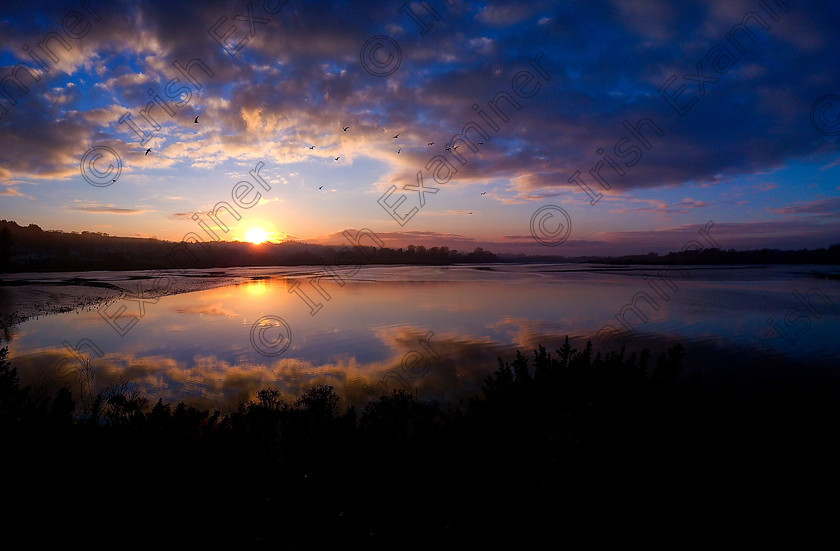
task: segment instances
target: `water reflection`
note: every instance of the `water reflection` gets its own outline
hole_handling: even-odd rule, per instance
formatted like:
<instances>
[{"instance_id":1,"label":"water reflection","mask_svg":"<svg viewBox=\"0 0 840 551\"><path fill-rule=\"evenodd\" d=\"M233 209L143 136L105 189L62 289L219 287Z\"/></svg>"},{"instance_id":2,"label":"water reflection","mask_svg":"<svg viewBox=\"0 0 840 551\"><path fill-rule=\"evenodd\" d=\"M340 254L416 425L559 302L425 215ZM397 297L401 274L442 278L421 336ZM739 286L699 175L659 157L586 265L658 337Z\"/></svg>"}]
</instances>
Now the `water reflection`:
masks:
<instances>
[{"instance_id":1,"label":"water reflection","mask_svg":"<svg viewBox=\"0 0 840 551\"><path fill-rule=\"evenodd\" d=\"M608 323L616 324L616 314L647 286L650 270L633 273L563 271L537 266L504 266L485 271L465 268L383 267L364 268L351 279L321 279L305 273L257 274L244 283L146 301L126 300L110 304L104 311L80 311L33 319L17 326L10 353L24 383L41 382L53 388L65 383L76 384L76 370L81 364L72 349L79 348L92 359L98 389L124 379L136 383L144 394L170 402L186 400L203 407L232 407L269 385L286 394L298 394L312 384L332 384L349 403L361 403L373 393L399 387L412 389L421 397L453 399L477 389L484 376L495 368L497 356L510 359L517 349L529 354L539 344L555 350L567 333L578 348ZM647 346L659 351L676 340L686 345L698 368L708 364L711 350L748 347L752 361L761 364L764 352L754 345L768 335L768 319L783 319L794 290L818 287L832 300L793 344L778 338L780 353L796 355L807 349L810 364L835 362L839 353L834 338L840 328L838 283L793 276L788 270L755 278L755 270L704 270L702 275L672 275L677 290L657 302L658 309L640 305L647 320L634 319L634 331L620 340L632 349ZM267 357L251 346L252 324L266 316L281 317L291 329L291 343L280 357ZM123 335L112 326L125 327L135 321ZM314 316L312 305L321 305Z\"/></svg>"}]
</instances>

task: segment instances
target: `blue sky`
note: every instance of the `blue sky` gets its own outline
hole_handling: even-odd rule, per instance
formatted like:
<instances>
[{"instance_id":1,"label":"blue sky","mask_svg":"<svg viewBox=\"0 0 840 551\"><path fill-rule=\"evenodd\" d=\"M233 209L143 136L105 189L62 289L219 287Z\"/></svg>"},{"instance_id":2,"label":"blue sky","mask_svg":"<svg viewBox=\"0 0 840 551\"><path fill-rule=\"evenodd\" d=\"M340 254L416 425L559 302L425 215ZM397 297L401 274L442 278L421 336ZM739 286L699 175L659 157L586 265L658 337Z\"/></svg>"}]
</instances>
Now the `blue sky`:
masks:
<instances>
[{"instance_id":1,"label":"blue sky","mask_svg":"<svg viewBox=\"0 0 840 551\"><path fill-rule=\"evenodd\" d=\"M370 228L389 246L419 245L561 255L644 253L677 250L711 219L714 238L725 248L816 248L839 242L840 164L838 157L840 6L826 2L755 1L657 2L650 0L563 2L467 2L438 0L408 5L428 27L424 35L400 2L107 2L3 2L0 19L0 218L62 231L94 231L177 240L198 228L195 214L224 240L241 239L258 227L274 241L290 239L339 244L342 230ZM549 248L532 236L531 216L546 204L563 208L573 223L566 242ZM207 216L243 180L257 186L242 199L260 201L217 224ZM212 78L194 66L190 72L201 90L175 68L196 59L213 72ZM472 130L456 143L461 161L445 147L470 123L483 129L487 138ZM104 180L110 160L104 146L118 155L121 168L115 182ZM94 186L81 174L82 159L89 150L103 154L86 172ZM595 203L570 179L576 172L601 199ZM639 131L650 149L625 129L646 119L654 124ZM150 138L146 144L120 118L127 115ZM607 190L589 172L600 160ZM450 179L426 165L435 159L450 170ZM156 98L147 115L161 126L155 130L140 112ZM259 165L267 190L248 174ZM416 190L420 172L426 192Z\"/></svg>"}]
</instances>

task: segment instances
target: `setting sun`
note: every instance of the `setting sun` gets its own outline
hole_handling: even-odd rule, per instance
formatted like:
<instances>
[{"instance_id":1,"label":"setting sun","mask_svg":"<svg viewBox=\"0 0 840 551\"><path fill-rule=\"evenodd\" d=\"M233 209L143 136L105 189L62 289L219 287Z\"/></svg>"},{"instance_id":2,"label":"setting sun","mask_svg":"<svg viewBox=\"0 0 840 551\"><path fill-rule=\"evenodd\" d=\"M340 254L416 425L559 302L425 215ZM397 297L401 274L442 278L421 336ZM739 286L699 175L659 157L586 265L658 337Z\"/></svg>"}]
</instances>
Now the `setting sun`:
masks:
<instances>
[{"instance_id":1,"label":"setting sun","mask_svg":"<svg viewBox=\"0 0 840 551\"><path fill-rule=\"evenodd\" d=\"M268 238L269 233L261 228L256 227L248 230L245 236L245 240L250 242L254 244L259 244L265 242Z\"/></svg>"}]
</instances>

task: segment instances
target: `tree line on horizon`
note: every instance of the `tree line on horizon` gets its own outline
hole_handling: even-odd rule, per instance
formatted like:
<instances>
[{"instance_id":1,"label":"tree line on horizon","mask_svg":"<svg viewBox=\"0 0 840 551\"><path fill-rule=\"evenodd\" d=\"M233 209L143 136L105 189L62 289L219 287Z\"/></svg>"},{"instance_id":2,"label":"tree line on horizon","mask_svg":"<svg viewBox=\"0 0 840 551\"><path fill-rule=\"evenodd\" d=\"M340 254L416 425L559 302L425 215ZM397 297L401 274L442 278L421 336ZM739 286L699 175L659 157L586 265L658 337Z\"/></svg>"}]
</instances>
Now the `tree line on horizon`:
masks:
<instances>
[{"instance_id":1,"label":"tree line on horizon","mask_svg":"<svg viewBox=\"0 0 840 551\"><path fill-rule=\"evenodd\" d=\"M409 245L406 249L364 247L365 254L346 253L347 246L332 246L289 241L256 245L247 242L225 241L202 243L187 242L178 243L152 238L116 237L100 232L80 232L46 231L34 224L23 227L13 222L0 219L0 271L12 272L35 271L61 271L220 268L246 266L361 264L418 264L441 265L457 263L484 263L501 261L496 255L479 247L470 252L459 251L446 246L430 247Z\"/></svg>"},{"instance_id":2,"label":"tree line on horizon","mask_svg":"<svg viewBox=\"0 0 840 551\"><path fill-rule=\"evenodd\" d=\"M663 255L653 252L643 255L626 255L617 257L589 256L530 255L502 253L497 254L479 247L470 252L458 251L445 246L430 247L410 245L404 249L365 247L365 254L341 254L343 247L303 243L296 241L263 244L259 246L244 242L177 243L153 238L118 237L99 232L65 232L57 230L46 231L34 224L23 227L12 221L0 220L0 272L48 271L132 270L178 268L222 268L244 266L361 264L408 264L445 265L457 263L579 263L668 265L693 264L723 265L730 264L840 264L840 244L812 250L785 251L774 249L740 251L713 248L672 252ZM166 260L178 247L177 266Z\"/></svg>"},{"instance_id":3,"label":"tree line on horizon","mask_svg":"<svg viewBox=\"0 0 840 551\"><path fill-rule=\"evenodd\" d=\"M642 255L602 256L593 255L569 257L541 255L507 254L498 254L504 261L522 263L558 262L579 263L591 263L621 265L637 264L644 265L719 265L754 264L840 264L840 243L824 248L792 250L768 249L744 250L709 248L671 252L662 255L652 252Z\"/></svg>"}]
</instances>

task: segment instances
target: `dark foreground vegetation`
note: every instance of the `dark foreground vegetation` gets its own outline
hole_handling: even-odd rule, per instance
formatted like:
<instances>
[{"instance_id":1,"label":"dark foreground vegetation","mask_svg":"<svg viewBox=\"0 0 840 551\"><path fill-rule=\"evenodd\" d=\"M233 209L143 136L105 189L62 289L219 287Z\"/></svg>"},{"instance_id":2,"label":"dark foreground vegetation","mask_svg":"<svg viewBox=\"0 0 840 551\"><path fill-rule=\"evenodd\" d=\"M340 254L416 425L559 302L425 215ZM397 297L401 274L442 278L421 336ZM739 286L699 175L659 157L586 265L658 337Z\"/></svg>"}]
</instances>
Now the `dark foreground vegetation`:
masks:
<instances>
[{"instance_id":1,"label":"dark foreground vegetation","mask_svg":"<svg viewBox=\"0 0 840 551\"><path fill-rule=\"evenodd\" d=\"M283 548L480 548L503 537L546 536L554 549L578 536L593 542L604 536L629 542L675 533L673 543L692 541L724 528L745 528L757 518L765 529L778 519L789 527L795 514L808 510L809 523L822 523L818 509L833 517L833 474L838 468L838 405L834 386L738 395L728 388L680 378L682 348L676 345L654 361L645 350L641 355L594 355L590 345L578 352L567 342L555 355L540 347L529 359L518 353L512 364L501 360L477 397L459 405L420 401L399 390L357 409L343 407L331 386L315 386L294 400L266 388L232 415L146 400L124 383L84 402L83 414L68 387L49 398L33 387L21 387L15 370L0 351L0 424L4 446L2 469L8 528L36 519L42 529L29 535L33 543L49 538L98 544L152 543L167 548L175 542L246 545L254 543ZM811 492L832 496L824 507L812 501Z\"/></svg>"}]
</instances>

